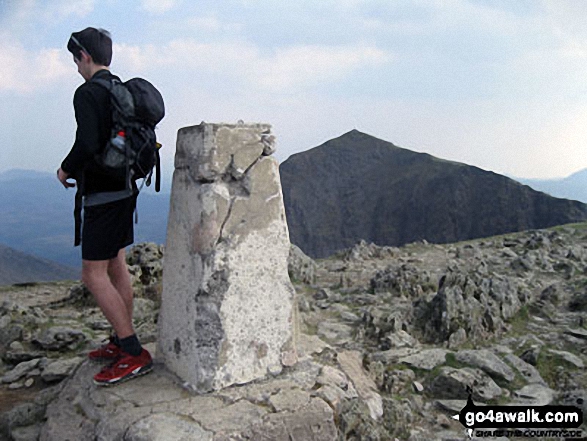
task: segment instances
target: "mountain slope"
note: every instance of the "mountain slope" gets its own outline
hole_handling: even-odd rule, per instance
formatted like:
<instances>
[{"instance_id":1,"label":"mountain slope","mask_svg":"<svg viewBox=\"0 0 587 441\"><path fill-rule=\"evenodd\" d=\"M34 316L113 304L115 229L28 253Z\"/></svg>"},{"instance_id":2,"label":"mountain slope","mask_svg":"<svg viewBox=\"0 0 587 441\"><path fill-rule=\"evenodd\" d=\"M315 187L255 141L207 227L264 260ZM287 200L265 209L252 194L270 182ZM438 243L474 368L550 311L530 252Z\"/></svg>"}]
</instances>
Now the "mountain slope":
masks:
<instances>
[{"instance_id":1,"label":"mountain slope","mask_svg":"<svg viewBox=\"0 0 587 441\"><path fill-rule=\"evenodd\" d=\"M437 244L580 221L587 218L587 206L579 202L553 198L503 176L474 167L442 160L427 154L413 152L363 133L354 130L313 149L293 155L281 165L280 172L291 241L312 257L325 257L337 251L351 246L361 239L384 245L396 246L423 239Z\"/></svg>"},{"instance_id":2,"label":"mountain slope","mask_svg":"<svg viewBox=\"0 0 587 441\"><path fill-rule=\"evenodd\" d=\"M0 285L9 285L19 283L48 281L67 280L74 280L80 278L80 271L74 268L70 268L48 260L39 258L29 254L23 253L7 246L0 245Z\"/></svg>"},{"instance_id":3,"label":"mountain slope","mask_svg":"<svg viewBox=\"0 0 587 441\"><path fill-rule=\"evenodd\" d=\"M533 188L533 189L544 192L555 197L572 199L587 203L587 169L584 169L573 174L565 178L559 179L549 179L547 180L533 179L513 178L518 181Z\"/></svg>"}]
</instances>

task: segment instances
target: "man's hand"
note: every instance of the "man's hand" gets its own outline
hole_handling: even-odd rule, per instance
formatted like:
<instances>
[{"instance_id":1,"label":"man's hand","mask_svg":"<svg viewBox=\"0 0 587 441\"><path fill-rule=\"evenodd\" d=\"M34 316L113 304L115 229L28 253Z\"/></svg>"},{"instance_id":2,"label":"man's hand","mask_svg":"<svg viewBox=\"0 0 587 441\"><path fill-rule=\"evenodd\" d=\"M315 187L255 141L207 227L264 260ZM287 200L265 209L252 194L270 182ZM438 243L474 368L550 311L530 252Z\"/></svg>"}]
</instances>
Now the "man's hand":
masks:
<instances>
[{"instance_id":1,"label":"man's hand","mask_svg":"<svg viewBox=\"0 0 587 441\"><path fill-rule=\"evenodd\" d=\"M65 172L60 168L59 168L57 172L57 177L58 179L66 189L71 187L75 187L75 183L68 182L67 179L69 178L69 174Z\"/></svg>"}]
</instances>

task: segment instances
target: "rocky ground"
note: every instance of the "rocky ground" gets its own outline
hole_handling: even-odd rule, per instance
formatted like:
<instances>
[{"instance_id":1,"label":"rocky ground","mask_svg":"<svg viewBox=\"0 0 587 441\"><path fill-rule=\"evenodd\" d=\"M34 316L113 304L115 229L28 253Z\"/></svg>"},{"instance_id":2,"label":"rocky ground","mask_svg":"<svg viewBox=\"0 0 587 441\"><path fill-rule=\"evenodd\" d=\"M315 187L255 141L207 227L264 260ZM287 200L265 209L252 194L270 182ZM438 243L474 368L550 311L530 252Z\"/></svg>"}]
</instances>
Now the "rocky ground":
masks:
<instances>
[{"instance_id":1,"label":"rocky ground","mask_svg":"<svg viewBox=\"0 0 587 441\"><path fill-rule=\"evenodd\" d=\"M300 362L274 378L201 396L190 393L160 366L148 376L112 388L98 389L87 380L100 366L85 360L85 353L107 337L110 328L81 284L72 282L0 288L0 438L18 440L54 439L145 440L272 440L458 440L468 437L459 422L449 418L463 408L470 390L476 404L569 404L586 411L587 385L587 223L448 245L417 243L398 249L361 243L333 257L314 262L292 246L289 272L298 293ZM135 324L142 340L153 345L156 339L156 323L160 293L162 247L143 243L133 248L127 257L137 292Z\"/></svg>"}]
</instances>

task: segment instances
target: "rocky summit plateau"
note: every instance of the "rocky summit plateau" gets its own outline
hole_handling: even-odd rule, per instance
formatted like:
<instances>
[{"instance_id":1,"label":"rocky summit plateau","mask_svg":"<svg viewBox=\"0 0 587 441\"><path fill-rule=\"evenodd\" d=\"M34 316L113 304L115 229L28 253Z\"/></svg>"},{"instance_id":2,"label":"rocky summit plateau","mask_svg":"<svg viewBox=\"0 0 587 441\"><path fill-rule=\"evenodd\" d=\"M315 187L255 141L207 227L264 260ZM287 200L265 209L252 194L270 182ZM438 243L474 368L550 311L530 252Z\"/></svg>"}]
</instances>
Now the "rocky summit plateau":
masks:
<instances>
[{"instance_id":1,"label":"rocky summit plateau","mask_svg":"<svg viewBox=\"0 0 587 441\"><path fill-rule=\"evenodd\" d=\"M501 175L472 166L442 159L405 149L357 130L353 130L315 148L292 155L279 166L291 241L312 258L323 258L353 245L361 239L384 246L399 246L421 240L433 243L447 243L508 233L548 227L587 220L587 206L581 202L555 198Z\"/></svg>"},{"instance_id":2,"label":"rocky summit plateau","mask_svg":"<svg viewBox=\"0 0 587 441\"><path fill-rule=\"evenodd\" d=\"M97 388L90 379L101 364L88 361L85 354L108 336L110 328L82 284L71 282L42 283L31 286L9 286L0 288L0 440L101 440L106 441L205 440L378 440L443 441L469 439L462 425L451 418L465 406L469 390L475 404L570 405L580 408L586 421L587 364L587 224L576 224L442 245L420 241L400 247L381 247L362 241L325 259L313 260L292 245L288 272L296 290L298 363L271 377L198 395L159 364L150 375L110 388ZM127 253L127 262L133 277L136 296L135 325L142 340L154 348L157 338L157 321L161 292L163 247L155 244L138 244Z\"/></svg>"}]
</instances>

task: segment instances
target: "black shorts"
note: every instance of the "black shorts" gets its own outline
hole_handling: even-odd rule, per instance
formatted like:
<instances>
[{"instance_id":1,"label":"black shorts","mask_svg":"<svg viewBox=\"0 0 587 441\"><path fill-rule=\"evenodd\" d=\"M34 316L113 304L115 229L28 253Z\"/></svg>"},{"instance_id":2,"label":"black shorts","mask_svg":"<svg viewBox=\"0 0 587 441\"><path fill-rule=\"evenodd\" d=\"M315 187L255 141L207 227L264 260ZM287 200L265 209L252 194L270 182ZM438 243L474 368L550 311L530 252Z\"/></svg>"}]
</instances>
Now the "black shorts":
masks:
<instances>
[{"instance_id":1,"label":"black shorts","mask_svg":"<svg viewBox=\"0 0 587 441\"><path fill-rule=\"evenodd\" d=\"M108 260L116 257L120 249L124 248L134 242L133 215L136 205L136 195L124 199L99 205L85 207L83 212L82 239L81 245L82 249L82 259L87 260Z\"/></svg>"}]
</instances>

